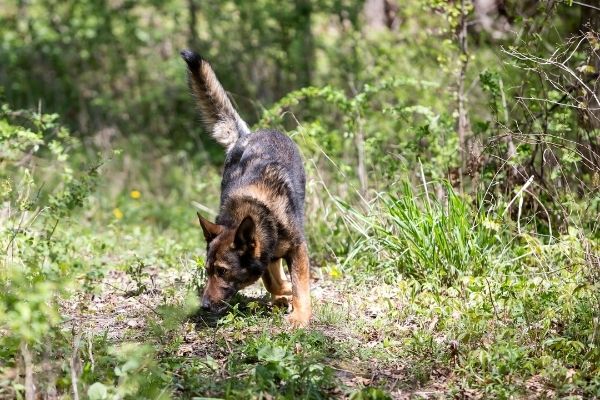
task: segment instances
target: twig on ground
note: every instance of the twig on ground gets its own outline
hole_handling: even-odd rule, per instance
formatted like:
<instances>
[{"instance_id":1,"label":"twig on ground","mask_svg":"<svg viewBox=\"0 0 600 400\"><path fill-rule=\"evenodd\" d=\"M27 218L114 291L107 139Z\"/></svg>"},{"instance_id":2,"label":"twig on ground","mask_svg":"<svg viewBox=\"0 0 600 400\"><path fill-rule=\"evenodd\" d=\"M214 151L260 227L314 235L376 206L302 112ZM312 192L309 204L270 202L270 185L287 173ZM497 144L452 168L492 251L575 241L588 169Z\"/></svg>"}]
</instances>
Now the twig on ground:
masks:
<instances>
[{"instance_id":1,"label":"twig on ground","mask_svg":"<svg viewBox=\"0 0 600 400\"><path fill-rule=\"evenodd\" d=\"M161 317L160 313L134 296L131 296L127 298L132 298L137 301L137 302L151 311L156 315L160 317ZM104 284L125 294L130 293L126 290L122 289L107 282L104 282Z\"/></svg>"}]
</instances>

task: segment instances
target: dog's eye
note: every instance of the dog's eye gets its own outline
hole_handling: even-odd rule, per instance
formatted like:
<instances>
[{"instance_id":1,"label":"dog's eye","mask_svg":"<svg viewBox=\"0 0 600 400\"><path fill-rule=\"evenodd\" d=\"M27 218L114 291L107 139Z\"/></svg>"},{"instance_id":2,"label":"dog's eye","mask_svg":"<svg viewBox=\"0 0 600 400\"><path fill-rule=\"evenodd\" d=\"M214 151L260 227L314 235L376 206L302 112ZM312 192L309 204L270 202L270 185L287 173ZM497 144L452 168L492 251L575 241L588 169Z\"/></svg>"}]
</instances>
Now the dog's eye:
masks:
<instances>
[{"instance_id":1,"label":"dog's eye","mask_svg":"<svg viewBox=\"0 0 600 400\"><path fill-rule=\"evenodd\" d=\"M219 277L223 277L226 273L227 272L226 268L221 267L217 267L216 270L216 272Z\"/></svg>"}]
</instances>

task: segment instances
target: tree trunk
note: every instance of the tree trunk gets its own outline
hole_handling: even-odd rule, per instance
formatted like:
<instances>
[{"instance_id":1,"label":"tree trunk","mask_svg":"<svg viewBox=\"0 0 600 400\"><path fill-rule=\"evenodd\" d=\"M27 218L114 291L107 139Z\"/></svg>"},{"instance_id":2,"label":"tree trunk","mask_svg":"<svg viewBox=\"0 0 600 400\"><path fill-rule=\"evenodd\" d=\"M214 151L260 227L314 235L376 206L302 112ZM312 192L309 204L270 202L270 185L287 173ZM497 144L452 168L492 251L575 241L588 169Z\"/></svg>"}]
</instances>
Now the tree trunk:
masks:
<instances>
[{"instance_id":1,"label":"tree trunk","mask_svg":"<svg viewBox=\"0 0 600 400\"><path fill-rule=\"evenodd\" d=\"M295 0L296 15L298 19L297 22L298 35L302 51L298 58L297 83L300 87L306 87L311 85L312 81L312 69L314 66L314 40L312 32L312 8L310 0Z\"/></svg>"},{"instance_id":2,"label":"tree trunk","mask_svg":"<svg viewBox=\"0 0 600 400\"><path fill-rule=\"evenodd\" d=\"M188 0L188 11L189 15L188 26L188 47L194 50L198 52L199 42L197 31L197 13L198 9L197 5L196 0Z\"/></svg>"},{"instance_id":3,"label":"tree trunk","mask_svg":"<svg viewBox=\"0 0 600 400\"><path fill-rule=\"evenodd\" d=\"M376 31L385 29L396 30L399 24L398 15L398 6L395 0L367 0L364 5L363 10L366 22L366 26L369 31Z\"/></svg>"},{"instance_id":4,"label":"tree trunk","mask_svg":"<svg viewBox=\"0 0 600 400\"><path fill-rule=\"evenodd\" d=\"M581 113L581 124L588 132L587 138L581 138L579 145L579 149L584 155L588 159L594 164L590 167L598 174L600 171L600 137L595 137L589 134L591 130L600 129L600 104L598 100L600 97L600 83L599 79L600 67L600 51L595 49L590 44L587 64L593 68L593 70L582 72L582 81L589 82L587 86L592 92L586 91L584 98L584 104L587 104L587 109ZM587 32L589 39L595 41L600 41L600 10L591 7L581 6L581 32Z\"/></svg>"},{"instance_id":5,"label":"tree trunk","mask_svg":"<svg viewBox=\"0 0 600 400\"><path fill-rule=\"evenodd\" d=\"M468 17L466 8L468 0L461 0L461 9L460 22L458 34L458 41L460 52L460 67L457 79L457 99L458 117L457 126L460 157L459 179L461 188L463 184L462 180L464 168L466 163L466 140L470 130L470 123L468 117L466 104L465 82L469 59L467 37L467 27L468 23L467 18Z\"/></svg>"}]
</instances>

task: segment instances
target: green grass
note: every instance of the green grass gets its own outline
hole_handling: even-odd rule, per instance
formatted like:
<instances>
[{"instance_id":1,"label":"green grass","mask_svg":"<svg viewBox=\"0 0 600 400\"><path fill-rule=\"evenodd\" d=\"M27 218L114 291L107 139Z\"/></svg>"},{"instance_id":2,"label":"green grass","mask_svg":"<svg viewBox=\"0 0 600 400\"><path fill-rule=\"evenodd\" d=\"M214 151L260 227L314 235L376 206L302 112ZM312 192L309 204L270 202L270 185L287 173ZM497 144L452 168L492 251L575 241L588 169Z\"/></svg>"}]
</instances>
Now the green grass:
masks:
<instances>
[{"instance_id":1,"label":"green grass","mask_svg":"<svg viewBox=\"0 0 600 400\"><path fill-rule=\"evenodd\" d=\"M362 254L377 255L369 262L378 269L395 274L399 273L425 280L436 281L441 285L448 285L466 273L477 275L488 269L491 262L497 265L502 264L510 254L501 251L502 242L497 233L497 223L492 221L494 217L476 213L466 200L457 195L451 187L446 187L447 197L442 204L432 200L427 193L422 201L408 183L403 183L397 192L391 191L382 195L365 214L342 203L344 214L350 225L363 234L348 262L352 262L356 256L360 258Z\"/></svg>"}]
</instances>

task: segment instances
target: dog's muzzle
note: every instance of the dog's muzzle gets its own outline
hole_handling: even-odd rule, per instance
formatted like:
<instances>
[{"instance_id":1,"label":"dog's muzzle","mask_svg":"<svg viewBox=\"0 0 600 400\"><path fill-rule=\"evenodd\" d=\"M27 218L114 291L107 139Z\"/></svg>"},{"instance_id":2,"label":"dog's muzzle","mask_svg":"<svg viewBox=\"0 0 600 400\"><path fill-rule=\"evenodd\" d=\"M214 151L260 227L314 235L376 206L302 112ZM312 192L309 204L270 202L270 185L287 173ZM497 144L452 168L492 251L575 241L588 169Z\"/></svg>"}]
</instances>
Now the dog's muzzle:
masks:
<instances>
[{"instance_id":1,"label":"dog's muzzle","mask_svg":"<svg viewBox=\"0 0 600 400\"><path fill-rule=\"evenodd\" d=\"M216 313L220 313L226 310L228 306L227 301L223 300L213 302L208 296L204 295L202 298L201 305L202 310L204 311ZM226 297L229 299L231 296Z\"/></svg>"}]
</instances>

